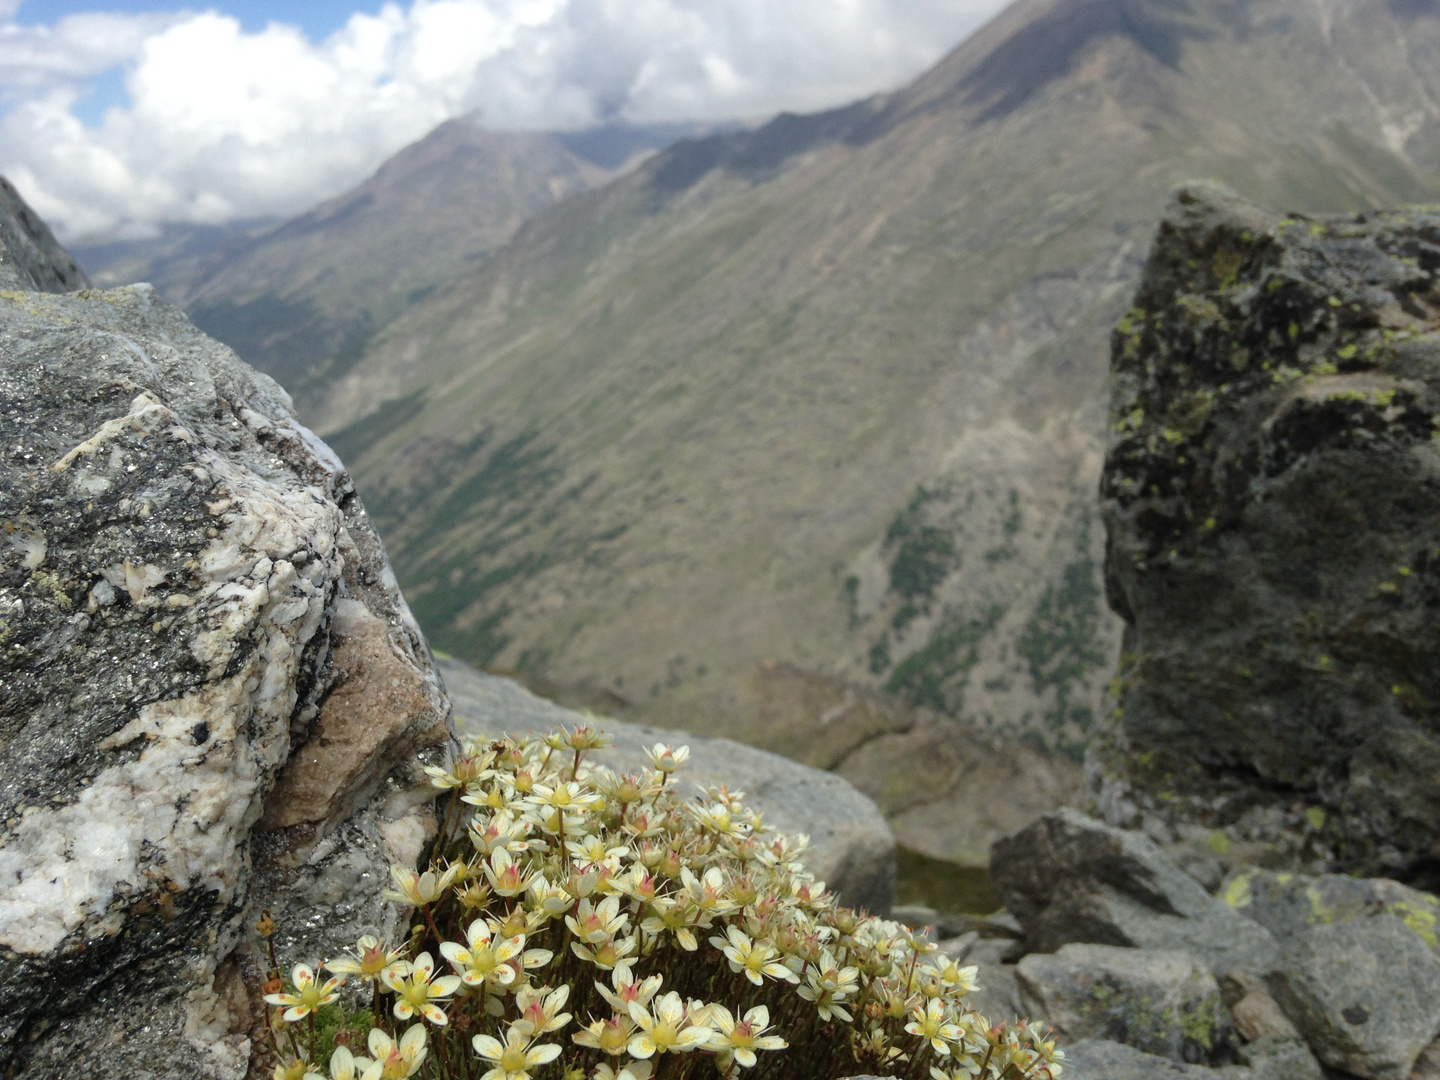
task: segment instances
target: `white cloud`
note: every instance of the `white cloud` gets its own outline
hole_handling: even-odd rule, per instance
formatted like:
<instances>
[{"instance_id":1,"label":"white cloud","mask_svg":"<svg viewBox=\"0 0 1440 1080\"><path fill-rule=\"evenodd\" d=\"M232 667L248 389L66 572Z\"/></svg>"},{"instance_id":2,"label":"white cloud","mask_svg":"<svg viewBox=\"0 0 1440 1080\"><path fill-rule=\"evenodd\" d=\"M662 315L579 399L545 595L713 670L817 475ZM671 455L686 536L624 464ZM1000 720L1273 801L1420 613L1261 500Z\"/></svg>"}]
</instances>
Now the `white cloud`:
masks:
<instances>
[{"instance_id":1,"label":"white cloud","mask_svg":"<svg viewBox=\"0 0 1440 1080\"><path fill-rule=\"evenodd\" d=\"M377 16L359 14L318 45L291 26L275 25L246 34L236 19L214 12L73 15L51 25L15 25L14 2L0 2L0 171L5 173L66 240L141 233L164 221L220 222L240 217L297 212L357 182L393 153L445 119L477 109L489 128L553 129L581 127L607 120L646 122L755 118L779 111L820 109L898 85L927 67L1000 6L1004 0L416 0L408 8L388 3ZM129 103L108 110L97 127L80 122L75 111L96 76L123 67Z\"/></svg>"}]
</instances>

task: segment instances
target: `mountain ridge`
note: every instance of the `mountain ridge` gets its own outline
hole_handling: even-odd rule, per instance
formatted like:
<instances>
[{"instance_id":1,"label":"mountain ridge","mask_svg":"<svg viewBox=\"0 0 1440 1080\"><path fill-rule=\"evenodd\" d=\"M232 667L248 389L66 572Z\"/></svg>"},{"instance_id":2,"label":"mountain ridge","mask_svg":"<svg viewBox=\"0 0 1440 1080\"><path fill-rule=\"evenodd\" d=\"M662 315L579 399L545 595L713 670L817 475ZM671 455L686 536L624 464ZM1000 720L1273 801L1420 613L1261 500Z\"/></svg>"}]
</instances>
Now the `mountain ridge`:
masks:
<instances>
[{"instance_id":1,"label":"mountain ridge","mask_svg":"<svg viewBox=\"0 0 1440 1080\"><path fill-rule=\"evenodd\" d=\"M1166 189L1194 173L1215 173L1258 199L1319 210L1440 195L1431 170L1439 93L1409 57L1435 46L1440 24L1422 12L1397 39L1398 16L1349 3L1318 9L1290 1L1022 0L905 89L811 117L782 117L755 131L676 145L622 179L532 217L504 249L397 318L315 407L319 428L362 449L353 464L417 610L440 645L473 660L618 692L650 723L714 725L765 744L753 665L766 656L901 694L917 704L1008 728L1053 748L1079 753L1118 651L1118 625L1098 600L1099 529L1093 490L1099 474L1108 329L1124 312ZM1004 58L1028 51L1039 57L1017 84ZM1415 128L1388 145L1385 124Z\"/></svg>"}]
</instances>

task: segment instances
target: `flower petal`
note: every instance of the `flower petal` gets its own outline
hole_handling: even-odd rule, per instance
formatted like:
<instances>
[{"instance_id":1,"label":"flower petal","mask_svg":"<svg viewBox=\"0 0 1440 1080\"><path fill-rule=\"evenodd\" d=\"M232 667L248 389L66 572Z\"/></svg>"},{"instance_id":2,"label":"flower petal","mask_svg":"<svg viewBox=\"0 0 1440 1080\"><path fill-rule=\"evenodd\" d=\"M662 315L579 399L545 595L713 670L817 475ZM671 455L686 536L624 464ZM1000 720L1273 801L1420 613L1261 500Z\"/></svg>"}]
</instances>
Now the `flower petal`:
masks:
<instances>
[{"instance_id":1,"label":"flower petal","mask_svg":"<svg viewBox=\"0 0 1440 1080\"><path fill-rule=\"evenodd\" d=\"M542 1065L550 1062L560 1055L562 1048L559 1044L542 1044L527 1050L525 1057L525 1066L536 1065Z\"/></svg>"}]
</instances>

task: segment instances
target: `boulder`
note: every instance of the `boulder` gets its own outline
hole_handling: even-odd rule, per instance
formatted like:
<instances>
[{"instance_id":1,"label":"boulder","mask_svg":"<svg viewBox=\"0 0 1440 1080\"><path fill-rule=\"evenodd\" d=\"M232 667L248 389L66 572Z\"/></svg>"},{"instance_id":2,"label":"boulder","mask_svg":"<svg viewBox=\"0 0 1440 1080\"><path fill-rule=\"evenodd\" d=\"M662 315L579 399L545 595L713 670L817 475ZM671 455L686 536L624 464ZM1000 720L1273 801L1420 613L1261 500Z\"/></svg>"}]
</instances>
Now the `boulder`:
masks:
<instances>
[{"instance_id":1,"label":"boulder","mask_svg":"<svg viewBox=\"0 0 1440 1080\"><path fill-rule=\"evenodd\" d=\"M1275 864L1418 882L1435 879L1440 852L1440 623L1432 615L1440 587L1440 444L1433 438L1440 420L1440 261L1435 258L1440 216L1433 208L1319 217L1271 215L1212 183L1177 189L1164 215L1133 305L1112 336L1110 439L1101 485L1107 599L1126 624L1117 707L1092 761L1091 792L1119 825L1147 815L1206 826L1266 850Z\"/></svg>"},{"instance_id":2,"label":"boulder","mask_svg":"<svg viewBox=\"0 0 1440 1080\"><path fill-rule=\"evenodd\" d=\"M804 859L806 867L850 905L883 914L890 912L895 897L896 857L894 835L873 802L841 777L729 740L605 719L597 723L615 738L615 747L597 753L591 760L621 772L637 770L648 763L644 751L658 743L691 746L690 760L676 776L684 794L698 794L702 788L722 784L747 793L747 803L763 813L766 824L781 832L808 834L811 843ZM451 658L437 662L454 708L456 733L479 738L507 734L544 733L561 724L596 723L596 719L539 698L511 679L484 673Z\"/></svg>"},{"instance_id":3,"label":"boulder","mask_svg":"<svg viewBox=\"0 0 1440 1080\"><path fill-rule=\"evenodd\" d=\"M1437 897L1386 879L1356 879L1340 875L1306 876L1248 867L1231 874L1220 893L1233 908L1267 928L1282 945L1282 959L1271 979L1276 999L1323 1062L1361 1076L1404 1076L1440 1026L1440 955L1436 937ZM1248 1021L1241 1003L1234 1006L1237 1027Z\"/></svg>"},{"instance_id":4,"label":"boulder","mask_svg":"<svg viewBox=\"0 0 1440 1080\"><path fill-rule=\"evenodd\" d=\"M1256 1080L1326 1080L1324 1070L1304 1042L1295 1036L1265 1035L1251 1042L1240 1045L1236 1052L1242 1065L1248 1067Z\"/></svg>"},{"instance_id":5,"label":"boulder","mask_svg":"<svg viewBox=\"0 0 1440 1080\"><path fill-rule=\"evenodd\" d=\"M286 395L144 286L63 294L32 290L70 284L33 267L44 242L16 255L10 237L35 234L32 217L7 216L0 201L5 274L29 266L29 289L0 289L0 903L0 1072L37 1078L106 1075L237 1080L253 1066L254 995L265 978L248 929L263 908L274 910L281 958L311 961L367 932L394 935L395 910L378 893L391 861L413 864L434 824L423 766L450 737L447 706L425 645L347 473L329 449L296 421Z\"/></svg>"},{"instance_id":6,"label":"boulder","mask_svg":"<svg viewBox=\"0 0 1440 1080\"><path fill-rule=\"evenodd\" d=\"M1242 1064L1250 1067L1257 1077L1267 1080L1323 1080L1324 1072L1296 1029L1270 994L1264 981L1248 972L1236 971L1226 976L1222 983L1222 999L1229 1009L1237 1039L1237 1054Z\"/></svg>"},{"instance_id":7,"label":"boulder","mask_svg":"<svg viewBox=\"0 0 1440 1080\"><path fill-rule=\"evenodd\" d=\"M1347 922L1317 923L1286 942L1281 969L1270 978L1275 997L1318 1058L1327 1065L1360 1077L1397 1080L1407 1077L1422 1052L1440 1032L1440 960L1417 933L1394 915L1384 913Z\"/></svg>"},{"instance_id":8,"label":"boulder","mask_svg":"<svg viewBox=\"0 0 1440 1080\"><path fill-rule=\"evenodd\" d=\"M1187 1064L1145 1053L1122 1043L1101 1039L1088 1039L1064 1048L1065 1058L1062 1063L1066 1080L1249 1080L1253 1075L1248 1068L1230 1066L1219 1069Z\"/></svg>"},{"instance_id":9,"label":"boulder","mask_svg":"<svg viewBox=\"0 0 1440 1080\"><path fill-rule=\"evenodd\" d=\"M1147 836L1103 824L1071 808L1043 816L1026 828L996 842L992 849L991 878L1007 909L1021 921L1029 947L1036 952L1055 952L1067 943L1078 942L1189 952L1219 977L1236 968L1264 973L1273 968L1280 954L1275 940L1265 929L1242 916L1172 864Z\"/></svg>"},{"instance_id":10,"label":"boulder","mask_svg":"<svg viewBox=\"0 0 1440 1080\"><path fill-rule=\"evenodd\" d=\"M1434 951L1440 951L1436 920L1440 917L1440 898L1388 879L1362 879L1341 875L1310 876L1269 871L1255 867L1244 867L1228 876L1218 893L1234 909L1268 929L1283 945L1316 924L1343 922L1389 913L1404 922Z\"/></svg>"},{"instance_id":11,"label":"boulder","mask_svg":"<svg viewBox=\"0 0 1440 1080\"><path fill-rule=\"evenodd\" d=\"M1054 954L1033 953L1023 958L1016 968L1023 1015L1052 1024L1061 1042L1093 1038L1113 1040L1155 1055L1191 1064L1209 1064L1231 1059L1231 1022L1221 1000L1219 987L1213 975L1193 957L1185 953L1069 943Z\"/></svg>"}]
</instances>

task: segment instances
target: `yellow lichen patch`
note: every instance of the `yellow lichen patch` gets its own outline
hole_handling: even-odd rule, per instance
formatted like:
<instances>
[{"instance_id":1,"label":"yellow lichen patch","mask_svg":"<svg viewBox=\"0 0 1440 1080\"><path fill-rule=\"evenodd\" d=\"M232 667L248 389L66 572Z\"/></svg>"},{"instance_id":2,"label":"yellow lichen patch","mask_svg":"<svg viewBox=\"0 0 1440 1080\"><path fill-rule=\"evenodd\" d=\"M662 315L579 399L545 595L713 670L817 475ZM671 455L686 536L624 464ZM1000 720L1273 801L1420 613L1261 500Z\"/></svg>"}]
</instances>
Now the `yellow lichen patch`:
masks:
<instances>
[{"instance_id":1,"label":"yellow lichen patch","mask_svg":"<svg viewBox=\"0 0 1440 1080\"><path fill-rule=\"evenodd\" d=\"M1133 307L1118 321L1116 328L1121 334L1130 334L1136 331L1145 322L1146 314L1143 308Z\"/></svg>"},{"instance_id":2,"label":"yellow lichen patch","mask_svg":"<svg viewBox=\"0 0 1440 1080\"><path fill-rule=\"evenodd\" d=\"M1404 923L1419 934L1429 947L1435 949L1440 942L1440 936L1437 936L1437 914L1404 901L1388 904L1388 909L1401 918Z\"/></svg>"},{"instance_id":3,"label":"yellow lichen patch","mask_svg":"<svg viewBox=\"0 0 1440 1080\"><path fill-rule=\"evenodd\" d=\"M1326 815L1324 810L1319 807L1311 807L1306 810L1305 815L1306 820L1312 829L1318 830L1324 827L1326 820Z\"/></svg>"},{"instance_id":4,"label":"yellow lichen patch","mask_svg":"<svg viewBox=\"0 0 1440 1080\"><path fill-rule=\"evenodd\" d=\"M1178 298L1176 303L1194 323L1205 325L1223 321L1218 305L1207 297L1191 295L1186 295Z\"/></svg>"},{"instance_id":5,"label":"yellow lichen patch","mask_svg":"<svg viewBox=\"0 0 1440 1080\"><path fill-rule=\"evenodd\" d=\"M1249 905L1253 900L1251 884L1255 871L1249 871L1236 876L1225 889L1223 898L1230 907L1238 909Z\"/></svg>"},{"instance_id":6,"label":"yellow lichen patch","mask_svg":"<svg viewBox=\"0 0 1440 1080\"><path fill-rule=\"evenodd\" d=\"M1212 271L1219 280L1219 289L1224 290L1230 287L1236 282L1243 259L1242 254L1226 249L1222 249L1216 253L1212 260Z\"/></svg>"},{"instance_id":7,"label":"yellow lichen patch","mask_svg":"<svg viewBox=\"0 0 1440 1080\"><path fill-rule=\"evenodd\" d=\"M1305 887L1305 895L1310 905L1311 910L1306 922L1312 924L1319 923L1328 924L1336 921L1336 912L1325 904L1323 896L1318 887L1312 884Z\"/></svg>"},{"instance_id":8,"label":"yellow lichen patch","mask_svg":"<svg viewBox=\"0 0 1440 1080\"><path fill-rule=\"evenodd\" d=\"M1213 393L1207 390L1195 390L1182 395L1173 402L1167 413L1167 419L1170 426L1179 430L1187 436L1193 436L1199 432L1207 418L1214 412L1216 405Z\"/></svg>"}]
</instances>

